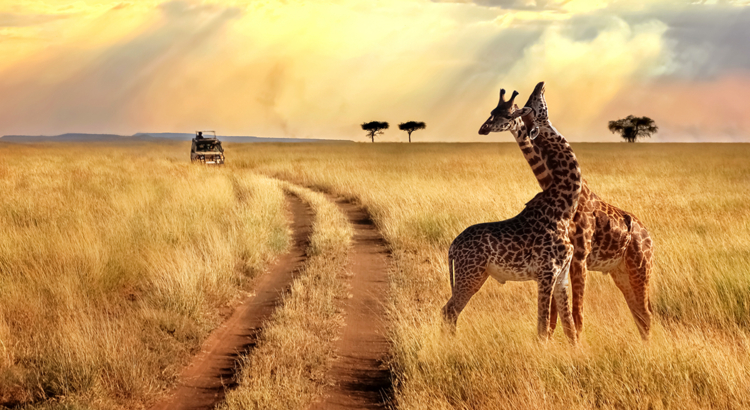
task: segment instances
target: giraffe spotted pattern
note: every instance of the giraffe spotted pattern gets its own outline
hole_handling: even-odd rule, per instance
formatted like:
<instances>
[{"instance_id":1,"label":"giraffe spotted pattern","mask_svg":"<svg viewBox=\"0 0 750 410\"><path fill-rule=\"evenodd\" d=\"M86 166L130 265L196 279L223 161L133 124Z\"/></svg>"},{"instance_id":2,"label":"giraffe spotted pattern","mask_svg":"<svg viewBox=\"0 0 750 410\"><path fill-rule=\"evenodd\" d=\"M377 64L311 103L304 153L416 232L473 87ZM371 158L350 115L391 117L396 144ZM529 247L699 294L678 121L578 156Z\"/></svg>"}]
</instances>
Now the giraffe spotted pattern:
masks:
<instances>
[{"instance_id":1,"label":"giraffe spotted pattern","mask_svg":"<svg viewBox=\"0 0 750 410\"><path fill-rule=\"evenodd\" d=\"M535 280L538 285L538 312L537 333L542 340L547 339L550 331L550 306L553 292L566 335L574 345L577 337L568 300L569 270L574 251L570 238L571 222L577 208L581 191L581 175L577 160L570 146L562 135L546 132L542 137L548 139L555 149L550 150L546 162L550 187L534 197L516 217L505 221L480 224L471 226L454 239L449 250L449 267L451 271L452 296L443 309L444 320L455 328L458 317L471 298L490 276L501 282ZM531 112L530 108L519 109L513 103L516 91L508 102L504 100L505 91L501 90L500 102L478 133L485 135L493 132L509 131L516 136L527 135L533 131L521 117Z\"/></svg>"}]
</instances>

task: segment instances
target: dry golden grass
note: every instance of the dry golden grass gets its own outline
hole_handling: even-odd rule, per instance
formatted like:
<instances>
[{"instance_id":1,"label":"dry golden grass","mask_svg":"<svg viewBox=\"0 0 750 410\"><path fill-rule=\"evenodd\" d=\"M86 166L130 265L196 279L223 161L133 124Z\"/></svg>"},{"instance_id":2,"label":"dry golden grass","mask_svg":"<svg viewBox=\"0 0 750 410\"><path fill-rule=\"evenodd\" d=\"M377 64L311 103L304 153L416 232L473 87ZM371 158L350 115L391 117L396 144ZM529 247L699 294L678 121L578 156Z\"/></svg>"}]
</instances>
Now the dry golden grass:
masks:
<instances>
[{"instance_id":1,"label":"dry golden grass","mask_svg":"<svg viewBox=\"0 0 750 410\"><path fill-rule=\"evenodd\" d=\"M336 301L347 296L344 274L344 269L353 231L344 214L322 194L286 183L285 188L311 205L315 213L315 218L307 260L303 269L292 285L291 290L264 329L257 347L243 362L238 388L227 394L225 402L219 408L223 410L246 409L265 409L294 410L306 408L321 392L333 353L333 343L343 322Z\"/></svg>"},{"instance_id":2,"label":"dry golden grass","mask_svg":"<svg viewBox=\"0 0 750 410\"><path fill-rule=\"evenodd\" d=\"M0 403L24 402L44 408L139 408L174 380L179 369L226 312L228 306L250 288L251 278L287 247L288 232L282 188L273 180L248 173L191 166L186 160L188 144L119 145L89 144L61 145L2 145L0 156L0 296Z\"/></svg>"},{"instance_id":3,"label":"dry golden grass","mask_svg":"<svg viewBox=\"0 0 750 410\"><path fill-rule=\"evenodd\" d=\"M232 167L247 169L357 199L366 206L391 246L395 264L390 311L397 408L410 409L497 408L597 408L626 409L697 408L750 408L750 233L750 145L573 144L590 187L604 199L637 215L650 230L658 247L652 289L655 323L651 344L642 344L622 296L608 277L593 272L588 278L583 346L571 349L559 331L552 342L540 345L535 339L536 293L533 283L485 284L459 319L458 334L454 337L441 333L439 310L449 297L447 249L454 236L473 223L506 219L517 214L539 188L515 144L440 145L360 144L353 146L336 145L234 146Z\"/></svg>"},{"instance_id":4,"label":"dry golden grass","mask_svg":"<svg viewBox=\"0 0 750 410\"><path fill-rule=\"evenodd\" d=\"M515 144L228 145L228 167L220 170L191 167L185 162L186 144L113 147L81 144L70 146L31 146L0 150L0 224L0 254L0 399L34 400L34 408L136 408L170 382L187 357L220 318L219 311L246 289L248 279L287 245L281 185L248 170L356 199L368 209L389 243L393 257L389 308L397 409L502 408L643 408L749 408L750 404L750 171L750 145L573 144L587 181L602 198L634 213L649 227L657 247L653 295L655 324L651 343L643 345L622 297L608 276L590 273L585 306L586 322L582 346L570 348L561 331L546 345L535 339L536 293L533 283L486 284L461 316L456 337L441 332L439 310L449 297L447 249L454 236L473 223L512 218L539 189ZM311 260L267 328L260 346L246 359L240 389L229 395L224 408L302 408L318 393L340 321L334 300L345 293L340 276L351 233L342 215L318 194L296 190L317 212Z\"/></svg>"}]
</instances>

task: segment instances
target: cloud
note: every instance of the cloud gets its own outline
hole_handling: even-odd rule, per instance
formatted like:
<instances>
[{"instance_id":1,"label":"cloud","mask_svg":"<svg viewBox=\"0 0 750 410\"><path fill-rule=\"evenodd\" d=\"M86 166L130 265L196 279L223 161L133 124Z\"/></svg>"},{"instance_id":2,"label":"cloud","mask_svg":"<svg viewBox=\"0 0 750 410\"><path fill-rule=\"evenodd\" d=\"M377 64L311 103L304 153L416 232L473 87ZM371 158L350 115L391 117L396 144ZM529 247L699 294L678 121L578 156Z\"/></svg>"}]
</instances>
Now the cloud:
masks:
<instances>
[{"instance_id":1,"label":"cloud","mask_svg":"<svg viewBox=\"0 0 750 410\"><path fill-rule=\"evenodd\" d=\"M36 88L30 80L24 86L25 103L15 103L0 115L8 124L19 123L15 118L46 117L40 127L69 130L80 123L92 131L137 124L138 130L211 127L261 135L285 135L356 138L359 123L366 120L427 121L431 131L421 138L437 140L475 140L477 128L493 105L500 86L529 91L538 80L549 81L550 99L562 102L550 107L557 125L577 126L588 121L615 92L652 68L660 51L662 27L654 22L630 25L617 18L600 19L594 31L578 33L578 20L550 20L547 16L503 11L456 3L429 6L421 2L382 2L378 7L299 3L294 5L250 6L245 10L199 2L172 1L158 5L157 14L137 36L114 43L86 58L66 57L43 64L70 72L61 80ZM513 21L496 19L511 12Z\"/></svg>"},{"instance_id":2,"label":"cloud","mask_svg":"<svg viewBox=\"0 0 750 410\"><path fill-rule=\"evenodd\" d=\"M750 39L750 9L746 8L711 6L698 6L670 12L664 11L650 15L665 23L669 27L664 36L670 42L674 61L671 76L700 80L713 78L725 73L740 70L750 70L750 50L748 50L748 39Z\"/></svg>"},{"instance_id":3,"label":"cloud","mask_svg":"<svg viewBox=\"0 0 750 410\"><path fill-rule=\"evenodd\" d=\"M222 6L218 4L204 3L200 3L192 1L180 0L173 0L159 4L158 8L166 15L171 18L178 18L193 17L197 15L214 13L218 12L222 13L225 17L238 17L241 13L241 8L234 6Z\"/></svg>"},{"instance_id":4,"label":"cloud","mask_svg":"<svg viewBox=\"0 0 750 410\"><path fill-rule=\"evenodd\" d=\"M63 19L70 18L71 14L30 14L8 13L0 13L0 27L25 27L41 25Z\"/></svg>"},{"instance_id":5,"label":"cloud","mask_svg":"<svg viewBox=\"0 0 750 410\"><path fill-rule=\"evenodd\" d=\"M614 3L610 6L586 13L570 15L565 34L576 39L590 39L606 28L607 23L613 15L634 26L652 21L659 21L667 27L664 35L665 53L669 54L671 66L663 72L665 76L694 79L706 79L737 70L750 70L750 55L746 39L750 38L750 8L737 6L740 2L720 2L716 4L695 3L691 4L674 1L664 1L647 4L629 3L625 5Z\"/></svg>"},{"instance_id":6,"label":"cloud","mask_svg":"<svg viewBox=\"0 0 750 410\"><path fill-rule=\"evenodd\" d=\"M433 2L440 3L470 3L485 7L498 7L507 10L560 10L563 5L569 2L569 0L432 0Z\"/></svg>"},{"instance_id":7,"label":"cloud","mask_svg":"<svg viewBox=\"0 0 750 410\"><path fill-rule=\"evenodd\" d=\"M131 3L126 2L122 2L115 5L115 6L110 9L112 10L123 10L131 6Z\"/></svg>"},{"instance_id":8,"label":"cloud","mask_svg":"<svg viewBox=\"0 0 750 410\"><path fill-rule=\"evenodd\" d=\"M0 105L0 133L123 132L216 128L222 133L360 139L359 123L375 119L395 123L411 120L427 122L429 130L420 135L420 140L482 140L475 132L496 103L499 88L518 89L521 101L538 80L546 80L552 121L572 141L608 137L606 121L622 114L651 115L667 130L683 129L696 135L709 128L734 136L750 129L750 124L713 114L722 125L715 129L710 117L684 116L656 106L653 90L686 99L687 90L727 92L729 83L744 90L741 80L729 81L727 75L750 71L742 38L749 38L747 10L725 6L688 6L671 1L645 2L486 0L467 1L381 0L375 3L350 0L305 2L298 0L228 3L192 1L109 3L84 12L80 9L59 24L29 28L30 34L38 34L38 43L0 76ZM725 99L725 112L735 112L741 100ZM388 131L382 140L403 140L398 131ZM677 104L687 113L705 106ZM47 11L25 9L25 15L43 14ZM509 141L508 135L492 135L496 140ZM650 100L639 105L634 96Z\"/></svg>"},{"instance_id":9,"label":"cloud","mask_svg":"<svg viewBox=\"0 0 750 410\"><path fill-rule=\"evenodd\" d=\"M442 122L451 121L465 135L472 135L496 104L499 89L519 90L521 102L538 81L547 81L547 95L552 122L573 141L587 140L600 136L599 132L589 130L597 128L593 123L610 100L622 90L660 74L669 62L664 56L665 47L663 36L667 28L663 23L655 20L632 25L617 17L611 16L598 20L596 31L579 33L578 20L570 20L547 25L547 27L505 29L484 48L477 58L477 63L457 76L455 90L460 90L451 97L455 105L442 108L448 112L440 116ZM450 111L455 110L461 100L465 106L451 117ZM478 124L462 126L468 118L474 118Z\"/></svg>"},{"instance_id":10,"label":"cloud","mask_svg":"<svg viewBox=\"0 0 750 410\"><path fill-rule=\"evenodd\" d=\"M632 26L617 17L611 17L606 25L593 38L581 40L566 36L564 28L550 28L542 37L539 42L526 50L523 60L516 64L502 82L510 84L523 84L529 91L538 80L548 81L547 97L550 104L550 116L561 130L569 129L585 138L592 121L606 104L621 90L635 83L648 79L661 72L665 64L663 35L667 28L662 22L652 21ZM584 138L573 136L576 141Z\"/></svg>"},{"instance_id":11,"label":"cloud","mask_svg":"<svg viewBox=\"0 0 750 410\"><path fill-rule=\"evenodd\" d=\"M154 84L184 66L189 66L189 59L204 52L206 42L211 43L226 24L241 14L238 9L230 7L196 7L180 2L171 2L159 8L161 16L141 33L129 39L98 50L67 50L40 64L35 64L28 75L17 79L18 73L0 83L0 92L11 97L0 102L0 121L15 127L20 123L40 133L50 129L73 130L81 128L85 130L110 129L119 130L125 127L140 110L133 105L142 103L140 96Z\"/></svg>"}]
</instances>

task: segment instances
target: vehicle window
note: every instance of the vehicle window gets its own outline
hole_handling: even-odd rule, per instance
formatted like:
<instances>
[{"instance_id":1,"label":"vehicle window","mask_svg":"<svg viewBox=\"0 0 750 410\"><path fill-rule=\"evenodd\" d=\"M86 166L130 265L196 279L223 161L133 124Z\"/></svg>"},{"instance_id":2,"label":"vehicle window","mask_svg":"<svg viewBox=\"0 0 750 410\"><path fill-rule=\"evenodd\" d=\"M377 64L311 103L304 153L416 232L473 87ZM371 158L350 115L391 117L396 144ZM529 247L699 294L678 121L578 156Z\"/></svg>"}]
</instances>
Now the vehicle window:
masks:
<instances>
[{"instance_id":1,"label":"vehicle window","mask_svg":"<svg viewBox=\"0 0 750 410\"><path fill-rule=\"evenodd\" d=\"M218 146L214 144L199 144L198 147L198 151L200 151L207 152L205 151L214 152L219 152L220 150Z\"/></svg>"}]
</instances>

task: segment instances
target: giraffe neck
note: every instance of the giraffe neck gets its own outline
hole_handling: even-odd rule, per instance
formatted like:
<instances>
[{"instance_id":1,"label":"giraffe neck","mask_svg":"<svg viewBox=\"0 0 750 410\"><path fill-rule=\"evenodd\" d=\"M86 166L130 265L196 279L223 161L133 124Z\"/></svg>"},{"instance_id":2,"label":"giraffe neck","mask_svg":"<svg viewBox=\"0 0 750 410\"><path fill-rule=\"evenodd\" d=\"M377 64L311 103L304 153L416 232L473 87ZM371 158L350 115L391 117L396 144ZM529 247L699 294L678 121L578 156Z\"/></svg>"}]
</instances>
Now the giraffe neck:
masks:
<instances>
[{"instance_id":1,"label":"giraffe neck","mask_svg":"<svg viewBox=\"0 0 750 410\"><path fill-rule=\"evenodd\" d=\"M532 144L527 137L527 127L521 119L517 117L513 133L515 138L532 168L542 188L554 204L554 215L556 219L571 219L576 210L582 187L581 174L577 159L571 147L565 138L550 124L540 128L538 136ZM531 145L531 153L527 154L524 149ZM542 163L533 165L532 161L538 161ZM544 178L550 176L551 181ZM522 146L521 138L525 141Z\"/></svg>"},{"instance_id":2,"label":"giraffe neck","mask_svg":"<svg viewBox=\"0 0 750 410\"><path fill-rule=\"evenodd\" d=\"M530 127L519 118L517 121L521 121L518 131L512 131L515 139L525 159L531 168L542 190L546 191L552 186L553 180L553 175L542 155L541 149L533 144L530 138L528 138L527 131Z\"/></svg>"}]
</instances>

